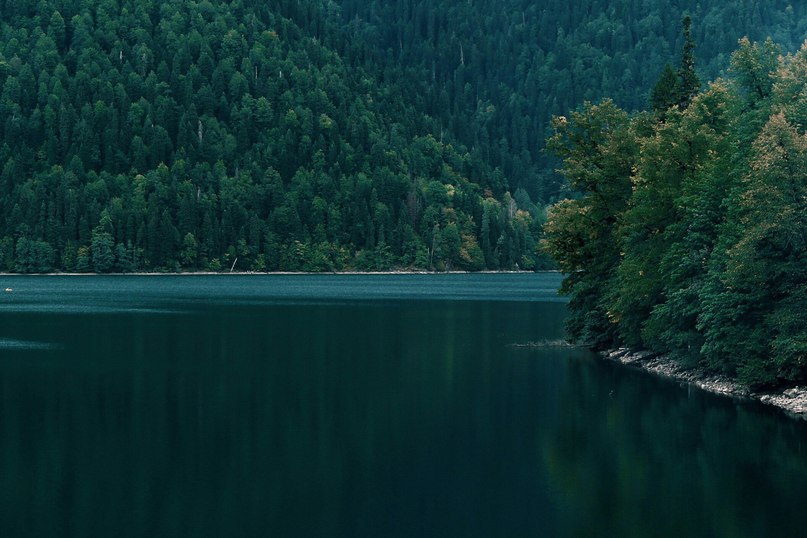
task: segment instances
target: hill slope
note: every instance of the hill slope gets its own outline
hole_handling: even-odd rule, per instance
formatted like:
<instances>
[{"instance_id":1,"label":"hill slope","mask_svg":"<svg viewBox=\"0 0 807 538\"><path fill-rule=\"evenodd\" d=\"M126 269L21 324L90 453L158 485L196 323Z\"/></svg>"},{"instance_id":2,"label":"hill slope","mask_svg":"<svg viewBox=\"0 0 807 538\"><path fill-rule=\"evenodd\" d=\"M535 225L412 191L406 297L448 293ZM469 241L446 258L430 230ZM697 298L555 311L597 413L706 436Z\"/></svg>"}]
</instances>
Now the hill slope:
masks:
<instances>
[{"instance_id":1,"label":"hill slope","mask_svg":"<svg viewBox=\"0 0 807 538\"><path fill-rule=\"evenodd\" d=\"M379 56L366 60L382 64L387 77L397 79L407 102L415 102L467 148L473 162L490 168L480 180L496 192L524 187L534 200L551 201L565 187L553 173L557 163L542 151L554 115L567 114L587 100L598 101L607 95L626 110L646 110L650 92L667 62L677 66L682 46L681 21L686 12L692 16L698 68L701 80L710 80L728 68L729 57L743 36L759 42L770 36L787 50L796 51L807 34L807 3L788 0L744 0L736 3L719 0L636 1L632 0L592 0L573 2L562 0L416 0L390 2L382 0L339 0L344 20L349 23L353 43L368 43Z\"/></svg>"},{"instance_id":2,"label":"hill slope","mask_svg":"<svg viewBox=\"0 0 807 538\"><path fill-rule=\"evenodd\" d=\"M388 269L393 266L466 269L534 267L535 219L540 214L527 198L497 192L498 200L467 179L468 158L441 140L430 118L400 98L398 89L349 64L321 42L314 14L302 27L284 15L291 4L240 1L164 2L137 0L72 2L51 0L39 2L1 2L0 32L0 269L22 271L109 271L230 268L268 270ZM321 12L322 2L294 2L296 19Z\"/></svg>"}]
</instances>

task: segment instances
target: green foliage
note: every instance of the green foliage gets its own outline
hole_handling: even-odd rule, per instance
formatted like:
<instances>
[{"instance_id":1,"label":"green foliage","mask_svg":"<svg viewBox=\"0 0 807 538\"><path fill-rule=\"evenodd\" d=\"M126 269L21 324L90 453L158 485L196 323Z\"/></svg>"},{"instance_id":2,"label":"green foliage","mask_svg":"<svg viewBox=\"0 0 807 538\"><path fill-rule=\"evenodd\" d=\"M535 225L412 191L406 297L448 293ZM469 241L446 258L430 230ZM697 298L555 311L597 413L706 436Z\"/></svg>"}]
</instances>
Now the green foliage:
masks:
<instances>
[{"instance_id":1,"label":"green foliage","mask_svg":"<svg viewBox=\"0 0 807 538\"><path fill-rule=\"evenodd\" d=\"M631 133L628 115L609 100L597 105L587 103L581 111L574 112L569 119L561 116L554 121L555 133L548 141L548 145L563 161L561 172L573 188L584 193L580 199L562 201L551 209L544 231L543 247L558 263L561 269L570 274L564 282L563 290L571 295L571 308L574 313L568 325L570 335L574 338L597 347L611 345L619 319L614 319L605 301L609 281L613 278L620 261L620 254L616 239L617 219L625 210L631 194L630 174L633 169L638 147Z\"/></svg>"},{"instance_id":2,"label":"green foliage","mask_svg":"<svg viewBox=\"0 0 807 538\"><path fill-rule=\"evenodd\" d=\"M672 62L677 83L679 64L682 85L675 84L676 93L663 99L665 109L689 100L697 91L697 78L712 79L725 71L728 56L743 35L759 41L771 36L788 50L796 50L807 34L807 3L787 0L745 0L741 3L718 0L682 0L674 2L619 0L589 0L574 2L563 0L413 0L394 2L383 0L338 0L346 33L351 37L346 56L370 69L383 69L386 80L394 80L405 101L422 103L427 113L468 151L473 180L499 197L505 190L526 189L535 201L555 201L564 187L552 171L557 162L541 149L553 116L567 114L586 101L597 102L608 96L626 110L641 110L666 64ZM689 40L678 30L688 14L696 21ZM696 70L692 61L694 46L699 56Z\"/></svg>"},{"instance_id":3,"label":"green foliage","mask_svg":"<svg viewBox=\"0 0 807 538\"><path fill-rule=\"evenodd\" d=\"M0 269L7 271L12 271L15 269L14 244L13 238L9 237L3 237L0 241Z\"/></svg>"},{"instance_id":4,"label":"green foliage","mask_svg":"<svg viewBox=\"0 0 807 538\"><path fill-rule=\"evenodd\" d=\"M807 139L789 124L784 114L774 114L757 138L752 152L753 164L743 179L742 189L737 193L737 208L729 215L726 224L728 249L722 260L722 271L710 299L709 321L717 308L732 315L732 332L704 323L705 353L711 361L721 360L735 364L740 374L750 383L771 383L779 375L789 380L802 379L807 371L807 358L804 354L803 342L807 333L807 326L797 324L803 316L804 303L793 299L803 297L807 273L807 145ZM727 355L737 346L745 351L735 358Z\"/></svg>"},{"instance_id":5,"label":"green foliage","mask_svg":"<svg viewBox=\"0 0 807 538\"><path fill-rule=\"evenodd\" d=\"M782 52L781 48L773 42L770 38L762 44L750 42L749 38L742 38L739 42L739 49L731 55L731 71L750 102L755 103L766 99L771 96L774 79L773 76L778 68L778 59Z\"/></svg>"},{"instance_id":6,"label":"green foliage","mask_svg":"<svg viewBox=\"0 0 807 538\"><path fill-rule=\"evenodd\" d=\"M5 241L0 264L11 270L29 270L37 264L17 263L16 245L21 238L50 245L53 270L92 271L229 269L256 270L403 267L475 270L546 267L536 245L544 219L542 205L560 197L566 187L552 170L556 159L541 150L553 116L609 94L626 109L640 108L672 50L683 50L680 80L721 72L727 54L744 33L759 39L771 33L790 50L804 38L807 8L797 2L787 10L784 0L749 0L741 8L714 0L673 3L588 0L582 4L549 0L540 5L522 0L357 1L242 2L234 0L150 3L137 0L0 2L0 236ZM777 93L798 96L798 80L763 78L774 56L766 44L736 56L737 73L747 73L749 97L760 79L768 102ZM674 26L687 11L704 24L680 37ZM803 125L804 108L790 107L786 113L792 125ZM748 129L748 144L767 118L762 111ZM695 43L700 57L697 75L690 60ZM96 229L105 210L109 225Z\"/></svg>"},{"instance_id":7,"label":"green foliage","mask_svg":"<svg viewBox=\"0 0 807 538\"><path fill-rule=\"evenodd\" d=\"M417 268L510 269L531 258L539 228L500 216L487 237L489 253L480 255L483 185L497 184L491 199L502 200L511 190L503 172L456 140L454 127L447 132L422 101L402 98L404 81L393 76L385 66L355 60L369 49L359 37L346 34L331 4L318 1L257 3L222 0L200 3L169 2L152 6L136 0L69 2L45 0L35 5L0 2L0 232L3 242L0 263L7 270L115 271L200 269L281 270L329 271L355 267L382 270L400 266ZM443 230L442 256L435 260L429 251L435 224Z\"/></svg>"},{"instance_id":8,"label":"green foliage","mask_svg":"<svg viewBox=\"0 0 807 538\"><path fill-rule=\"evenodd\" d=\"M17 272L34 273L44 273L52 270L54 255L53 249L47 242L35 240L31 240L25 237L21 237L16 243L15 256L15 269Z\"/></svg>"},{"instance_id":9,"label":"green foliage","mask_svg":"<svg viewBox=\"0 0 807 538\"><path fill-rule=\"evenodd\" d=\"M113 250L114 246L114 242L111 234L97 229L93 231L91 242L92 262L93 270L98 273L104 273L109 272L113 269L115 260L115 255Z\"/></svg>"},{"instance_id":10,"label":"green foliage","mask_svg":"<svg viewBox=\"0 0 807 538\"><path fill-rule=\"evenodd\" d=\"M198 243L193 233L189 232L183 237L182 248L180 255L180 260L183 266L188 268L192 268L196 266L198 255Z\"/></svg>"},{"instance_id":11,"label":"green foliage","mask_svg":"<svg viewBox=\"0 0 807 538\"><path fill-rule=\"evenodd\" d=\"M699 362L753 387L807 381L807 139L803 112L807 103L807 44L793 55L772 61L777 48L770 40L762 45L743 40L732 59L733 80L714 82L708 89L693 96L682 110L667 108L662 122L640 113L624 121L631 143L613 146L614 156L599 149L615 135L610 123L591 121L591 105L573 119L557 118L555 135L547 143L565 160L562 170L582 196L556 204L549 212L544 247L569 274L562 290L571 295L570 335L594 346L629 345L671 354L691 365ZM630 189L623 203L595 204L608 195L601 181L619 160L634 164L609 180L612 186L629 180Z\"/></svg>"},{"instance_id":12,"label":"green foliage","mask_svg":"<svg viewBox=\"0 0 807 538\"><path fill-rule=\"evenodd\" d=\"M680 66L678 72L678 84L676 88L677 98L677 103L681 109L686 108L697 93L700 87L700 82L695 69L695 59L694 54L695 44L691 32L691 17L687 15L682 20L684 44Z\"/></svg>"},{"instance_id":13,"label":"green foliage","mask_svg":"<svg viewBox=\"0 0 807 538\"><path fill-rule=\"evenodd\" d=\"M668 62L664 68L656 84L651 92L650 101L651 106L654 111L660 114L665 114L668 109L677 104L677 99L679 91L679 84L678 75Z\"/></svg>"}]
</instances>

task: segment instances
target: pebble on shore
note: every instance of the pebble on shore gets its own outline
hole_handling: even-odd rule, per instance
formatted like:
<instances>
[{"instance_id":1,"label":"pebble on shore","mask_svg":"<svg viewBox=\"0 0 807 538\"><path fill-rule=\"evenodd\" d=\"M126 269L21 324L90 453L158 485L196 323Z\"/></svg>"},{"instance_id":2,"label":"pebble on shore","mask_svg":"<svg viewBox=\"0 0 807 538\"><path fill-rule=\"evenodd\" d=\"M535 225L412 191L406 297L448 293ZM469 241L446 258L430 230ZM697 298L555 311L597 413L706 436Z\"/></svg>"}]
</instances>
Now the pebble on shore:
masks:
<instances>
[{"instance_id":1,"label":"pebble on shore","mask_svg":"<svg viewBox=\"0 0 807 538\"><path fill-rule=\"evenodd\" d=\"M778 407L791 415L807 419L807 387L794 387L778 391L764 392L752 392L746 387L727 378L709 373L701 368L685 368L676 361L663 355L647 351L634 351L624 348L602 352L602 356L609 360L637 367L656 374L692 384L699 388L713 393L742 398L747 398Z\"/></svg>"}]
</instances>

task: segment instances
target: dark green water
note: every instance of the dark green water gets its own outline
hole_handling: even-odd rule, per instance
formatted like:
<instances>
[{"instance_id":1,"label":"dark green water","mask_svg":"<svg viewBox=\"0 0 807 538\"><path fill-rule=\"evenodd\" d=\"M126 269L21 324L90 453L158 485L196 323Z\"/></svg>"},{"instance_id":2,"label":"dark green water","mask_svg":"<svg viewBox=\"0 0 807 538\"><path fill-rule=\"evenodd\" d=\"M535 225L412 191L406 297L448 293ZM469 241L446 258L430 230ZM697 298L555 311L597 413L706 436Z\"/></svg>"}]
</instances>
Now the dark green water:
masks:
<instances>
[{"instance_id":1,"label":"dark green water","mask_svg":"<svg viewBox=\"0 0 807 538\"><path fill-rule=\"evenodd\" d=\"M565 305L555 297L558 275L405 275L399 276L101 277L0 277L0 287L15 290L0 296L0 537L15 537L458 536L646 537L802 535L807 527L807 426L759 405L719 398L597 360L586 351L554 348L520 349L510 344L561 338Z\"/></svg>"}]
</instances>

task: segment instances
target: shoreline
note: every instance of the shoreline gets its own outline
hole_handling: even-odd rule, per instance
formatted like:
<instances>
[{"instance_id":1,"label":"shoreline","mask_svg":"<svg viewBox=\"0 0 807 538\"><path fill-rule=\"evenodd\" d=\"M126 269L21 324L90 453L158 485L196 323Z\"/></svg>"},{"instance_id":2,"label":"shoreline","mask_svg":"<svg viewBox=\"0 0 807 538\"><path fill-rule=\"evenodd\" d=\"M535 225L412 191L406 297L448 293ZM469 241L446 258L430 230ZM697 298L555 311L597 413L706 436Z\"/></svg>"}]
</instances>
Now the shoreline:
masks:
<instances>
[{"instance_id":1,"label":"shoreline","mask_svg":"<svg viewBox=\"0 0 807 538\"><path fill-rule=\"evenodd\" d=\"M0 277L29 277L44 276L49 277L68 276L72 277L113 276L236 276L309 275L434 275L491 274L529 274L560 273L556 270L531 271L527 270L513 271L497 271L493 270L477 271L437 271L415 270L394 270L392 271L324 271L320 272L290 271L257 272L251 271L216 272L208 271L170 272L138 272L116 273L86 273L64 272L34 273L10 273L0 272Z\"/></svg>"},{"instance_id":2,"label":"shoreline","mask_svg":"<svg viewBox=\"0 0 807 538\"><path fill-rule=\"evenodd\" d=\"M734 398L753 400L778 408L791 417L807 420L807 387L796 386L772 391L755 392L729 378L707 372L703 367L685 368L672 358L648 351L633 351L626 348L604 351L599 354L607 360L640 369L652 374L687 383L707 392Z\"/></svg>"}]
</instances>

